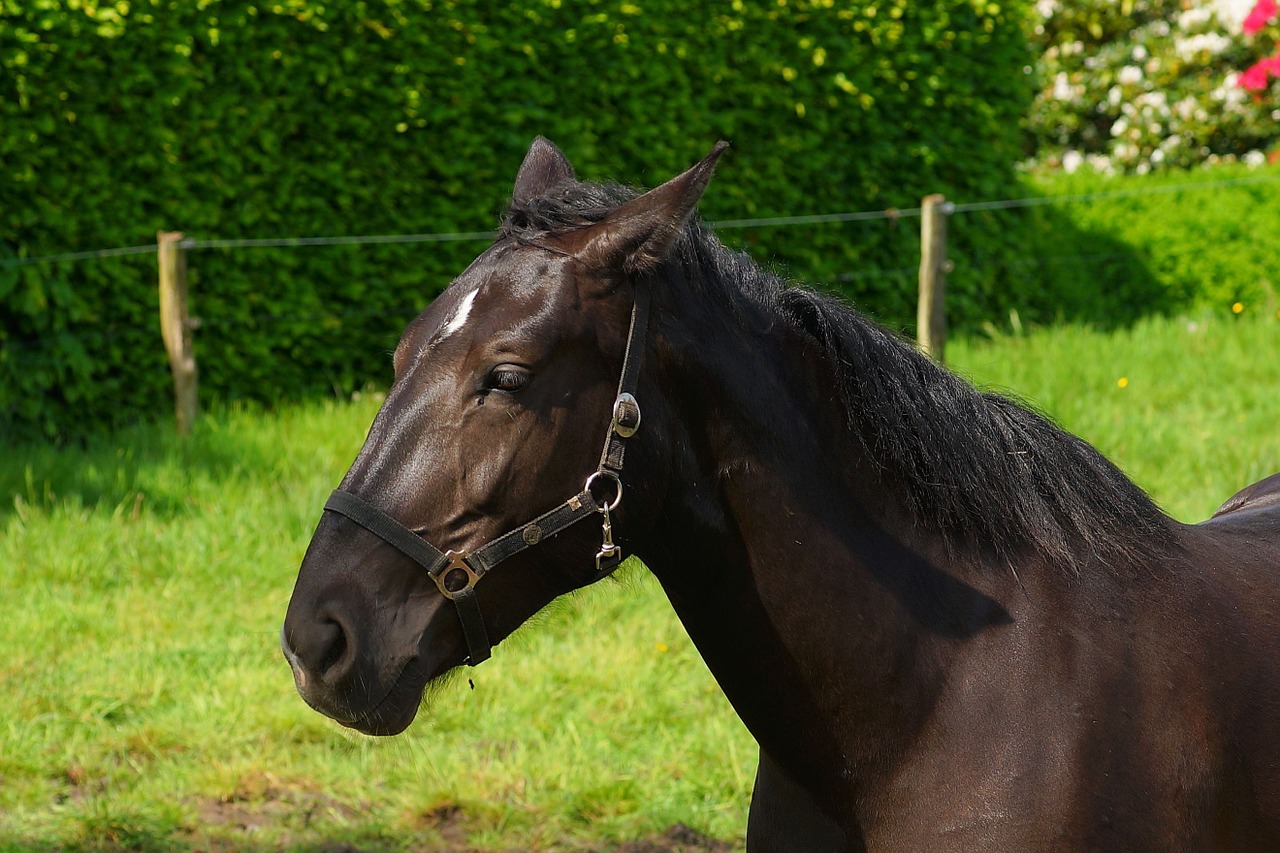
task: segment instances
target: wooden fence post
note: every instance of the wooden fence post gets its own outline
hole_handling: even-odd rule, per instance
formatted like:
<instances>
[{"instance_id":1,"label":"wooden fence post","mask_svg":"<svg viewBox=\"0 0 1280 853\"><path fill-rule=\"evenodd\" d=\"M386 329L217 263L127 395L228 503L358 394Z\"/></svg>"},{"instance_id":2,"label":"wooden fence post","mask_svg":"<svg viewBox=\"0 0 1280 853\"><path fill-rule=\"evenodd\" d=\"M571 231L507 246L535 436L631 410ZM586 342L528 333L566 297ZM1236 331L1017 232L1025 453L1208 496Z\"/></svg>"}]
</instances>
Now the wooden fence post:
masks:
<instances>
[{"instance_id":1,"label":"wooden fence post","mask_svg":"<svg viewBox=\"0 0 1280 853\"><path fill-rule=\"evenodd\" d=\"M159 279L159 304L161 328L174 382L177 432L181 435L189 435L197 415L197 371L192 338L192 324L189 316L185 253L181 245L184 235L179 232L162 232L157 232Z\"/></svg>"},{"instance_id":2,"label":"wooden fence post","mask_svg":"<svg viewBox=\"0 0 1280 853\"><path fill-rule=\"evenodd\" d=\"M919 276L919 296L917 322L917 338L919 349L940 363L944 362L946 332L945 299L946 274L950 267L946 257L946 219L951 207L942 194L932 194L923 199L921 211L921 262Z\"/></svg>"}]
</instances>

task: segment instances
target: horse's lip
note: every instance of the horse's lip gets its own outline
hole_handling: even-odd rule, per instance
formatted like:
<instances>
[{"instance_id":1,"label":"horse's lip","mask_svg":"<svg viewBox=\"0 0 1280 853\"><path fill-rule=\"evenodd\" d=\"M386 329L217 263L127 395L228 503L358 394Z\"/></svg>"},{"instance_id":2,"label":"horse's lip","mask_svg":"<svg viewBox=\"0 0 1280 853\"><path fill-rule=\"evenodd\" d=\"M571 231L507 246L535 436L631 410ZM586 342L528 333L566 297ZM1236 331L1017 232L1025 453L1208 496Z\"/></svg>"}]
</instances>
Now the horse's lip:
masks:
<instances>
[{"instance_id":1,"label":"horse's lip","mask_svg":"<svg viewBox=\"0 0 1280 853\"><path fill-rule=\"evenodd\" d=\"M416 658L411 658L405 662L382 698L367 712L351 719L333 718L342 725L372 736L391 736L403 732L415 719L420 706L422 691L421 687L411 691L416 694L394 715L385 715L388 705L401 687L409 666Z\"/></svg>"},{"instance_id":2,"label":"horse's lip","mask_svg":"<svg viewBox=\"0 0 1280 853\"><path fill-rule=\"evenodd\" d=\"M344 709L331 706L323 707L299 689L298 693L305 703L314 711L333 720L343 726L370 735L393 735L404 731L417 715L418 703L407 703L400 716L384 720L382 715L391 697L396 691L400 678L395 681L374 707L362 714L344 713Z\"/></svg>"}]
</instances>

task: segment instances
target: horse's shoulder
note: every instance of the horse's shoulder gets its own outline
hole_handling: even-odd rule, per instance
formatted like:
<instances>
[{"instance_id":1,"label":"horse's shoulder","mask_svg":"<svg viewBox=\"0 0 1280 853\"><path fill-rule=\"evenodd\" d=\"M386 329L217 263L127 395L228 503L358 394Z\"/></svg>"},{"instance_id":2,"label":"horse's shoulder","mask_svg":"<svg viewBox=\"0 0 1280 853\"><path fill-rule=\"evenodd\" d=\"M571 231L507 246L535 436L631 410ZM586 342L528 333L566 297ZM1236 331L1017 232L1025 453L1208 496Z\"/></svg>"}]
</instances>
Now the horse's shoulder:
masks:
<instances>
[{"instance_id":1,"label":"horse's shoulder","mask_svg":"<svg viewBox=\"0 0 1280 853\"><path fill-rule=\"evenodd\" d=\"M1236 511L1260 509L1269 506L1280 506L1280 473L1276 473L1243 489L1230 498L1214 513L1213 518L1217 518Z\"/></svg>"}]
</instances>

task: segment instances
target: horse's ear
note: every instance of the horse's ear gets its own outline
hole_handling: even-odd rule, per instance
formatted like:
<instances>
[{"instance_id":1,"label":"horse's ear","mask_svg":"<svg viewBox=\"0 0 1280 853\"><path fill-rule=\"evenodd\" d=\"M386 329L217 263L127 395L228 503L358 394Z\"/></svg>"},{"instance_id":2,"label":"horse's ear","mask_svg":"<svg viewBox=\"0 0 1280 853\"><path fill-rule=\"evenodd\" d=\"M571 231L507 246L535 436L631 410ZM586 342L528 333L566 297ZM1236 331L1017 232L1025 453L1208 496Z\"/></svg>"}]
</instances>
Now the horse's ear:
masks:
<instances>
[{"instance_id":1,"label":"horse's ear","mask_svg":"<svg viewBox=\"0 0 1280 853\"><path fill-rule=\"evenodd\" d=\"M519 203L526 202L543 194L557 183L574 179L575 174L572 166L564 154L552 143L542 136L536 136L522 163L516 178L512 201Z\"/></svg>"},{"instance_id":2,"label":"horse's ear","mask_svg":"<svg viewBox=\"0 0 1280 853\"><path fill-rule=\"evenodd\" d=\"M712 175L717 159L730 144L721 140L702 160L680 175L613 210L601 221L580 232L573 252L588 264L602 268L621 268L632 273L648 271L662 263L691 216Z\"/></svg>"}]
</instances>

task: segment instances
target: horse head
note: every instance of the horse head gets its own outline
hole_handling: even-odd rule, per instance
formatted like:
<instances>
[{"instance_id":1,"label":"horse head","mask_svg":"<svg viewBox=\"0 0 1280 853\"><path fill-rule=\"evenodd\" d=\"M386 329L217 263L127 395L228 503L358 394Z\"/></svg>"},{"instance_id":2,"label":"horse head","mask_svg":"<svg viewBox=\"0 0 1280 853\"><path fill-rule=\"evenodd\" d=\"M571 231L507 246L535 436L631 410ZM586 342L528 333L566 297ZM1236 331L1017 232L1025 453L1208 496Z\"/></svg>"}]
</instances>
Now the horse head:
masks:
<instances>
[{"instance_id":1,"label":"horse head","mask_svg":"<svg viewBox=\"0 0 1280 853\"><path fill-rule=\"evenodd\" d=\"M315 709L367 734L396 734L412 722L428 682L466 662L477 663L499 642L554 598L597 579L620 560L620 549L657 511L656 474L646 487L631 489L645 468L654 469L663 432L660 403L645 411L645 434L655 439L635 452L622 479L622 442L636 430L640 413L632 390L646 343L643 325L649 279L661 273L710 177L723 142L691 169L642 196L577 182L571 165L555 146L540 137L529 150L516 179L511 208L499 238L408 326L394 353L394 380L355 461L328 504L303 560L280 638L301 696Z\"/></svg>"}]
</instances>

